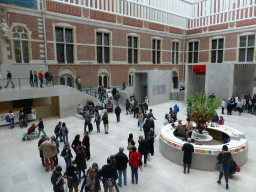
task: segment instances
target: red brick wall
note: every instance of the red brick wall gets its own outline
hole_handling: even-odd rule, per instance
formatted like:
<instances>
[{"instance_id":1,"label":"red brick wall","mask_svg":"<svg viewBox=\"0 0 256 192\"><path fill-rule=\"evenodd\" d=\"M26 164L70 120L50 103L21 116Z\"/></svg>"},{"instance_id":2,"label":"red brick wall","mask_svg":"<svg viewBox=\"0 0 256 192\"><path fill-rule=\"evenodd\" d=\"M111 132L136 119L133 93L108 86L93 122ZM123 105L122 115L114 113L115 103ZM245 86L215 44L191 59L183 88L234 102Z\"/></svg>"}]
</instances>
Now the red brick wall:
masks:
<instances>
[{"instance_id":1,"label":"red brick wall","mask_svg":"<svg viewBox=\"0 0 256 192\"><path fill-rule=\"evenodd\" d=\"M98 11L91 10L90 13L91 19L95 19L103 21L116 23L116 16L113 14L106 13Z\"/></svg>"},{"instance_id":2,"label":"red brick wall","mask_svg":"<svg viewBox=\"0 0 256 192\"><path fill-rule=\"evenodd\" d=\"M143 27L143 21L131 18L125 17L123 17L123 23L124 25L128 25L136 27Z\"/></svg>"},{"instance_id":3,"label":"red brick wall","mask_svg":"<svg viewBox=\"0 0 256 192\"><path fill-rule=\"evenodd\" d=\"M81 8L76 6L73 6L69 5L56 2L51 1L47 1L46 3L46 7L47 11L55 12L65 14L76 16L81 16Z\"/></svg>"}]
</instances>

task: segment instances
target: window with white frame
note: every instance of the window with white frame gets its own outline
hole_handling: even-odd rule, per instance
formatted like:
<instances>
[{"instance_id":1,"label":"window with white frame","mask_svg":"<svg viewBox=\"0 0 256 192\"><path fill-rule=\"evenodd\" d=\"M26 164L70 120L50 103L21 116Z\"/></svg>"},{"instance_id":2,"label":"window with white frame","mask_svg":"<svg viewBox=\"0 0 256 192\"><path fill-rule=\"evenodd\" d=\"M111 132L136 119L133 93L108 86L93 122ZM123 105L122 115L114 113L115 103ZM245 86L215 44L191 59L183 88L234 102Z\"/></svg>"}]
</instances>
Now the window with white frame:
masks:
<instances>
[{"instance_id":1,"label":"window with white frame","mask_svg":"<svg viewBox=\"0 0 256 192\"><path fill-rule=\"evenodd\" d=\"M172 64L178 64L179 62L179 42L172 42Z\"/></svg>"},{"instance_id":2,"label":"window with white frame","mask_svg":"<svg viewBox=\"0 0 256 192\"><path fill-rule=\"evenodd\" d=\"M188 48L188 63L198 63L198 42L196 41L194 42L189 42L188 45L189 45Z\"/></svg>"},{"instance_id":3,"label":"window with white frame","mask_svg":"<svg viewBox=\"0 0 256 192\"><path fill-rule=\"evenodd\" d=\"M213 39L212 42L211 57L211 63L221 63L223 62L223 58L224 44L224 39Z\"/></svg>"},{"instance_id":4,"label":"window with white frame","mask_svg":"<svg viewBox=\"0 0 256 192\"><path fill-rule=\"evenodd\" d=\"M239 62L252 62L254 59L254 47L255 39L255 35L251 35L247 36L241 36L240 39L239 56Z\"/></svg>"},{"instance_id":5,"label":"window with white frame","mask_svg":"<svg viewBox=\"0 0 256 192\"><path fill-rule=\"evenodd\" d=\"M56 38L56 48L57 62L60 63L73 63L73 51L74 47L73 38L73 30L69 28L61 27L57 27L55 28Z\"/></svg>"},{"instance_id":6,"label":"window with white frame","mask_svg":"<svg viewBox=\"0 0 256 192\"><path fill-rule=\"evenodd\" d=\"M137 64L138 60L138 37L130 36L128 36L128 63L133 64Z\"/></svg>"},{"instance_id":7,"label":"window with white frame","mask_svg":"<svg viewBox=\"0 0 256 192\"><path fill-rule=\"evenodd\" d=\"M152 63L155 64L160 64L161 60L161 40L159 39L152 39Z\"/></svg>"},{"instance_id":8,"label":"window with white frame","mask_svg":"<svg viewBox=\"0 0 256 192\"><path fill-rule=\"evenodd\" d=\"M24 27L20 26L15 26L12 32L14 48L15 57L16 63L29 63L29 49L28 36L28 32Z\"/></svg>"},{"instance_id":9,"label":"window with white frame","mask_svg":"<svg viewBox=\"0 0 256 192\"><path fill-rule=\"evenodd\" d=\"M133 72L130 72L129 75L129 82L128 82L130 86L133 86Z\"/></svg>"},{"instance_id":10,"label":"window with white frame","mask_svg":"<svg viewBox=\"0 0 256 192\"><path fill-rule=\"evenodd\" d=\"M109 63L110 53L110 43L109 39L110 35L109 33L99 32L97 32L96 35L97 52L97 62L100 63Z\"/></svg>"}]
</instances>

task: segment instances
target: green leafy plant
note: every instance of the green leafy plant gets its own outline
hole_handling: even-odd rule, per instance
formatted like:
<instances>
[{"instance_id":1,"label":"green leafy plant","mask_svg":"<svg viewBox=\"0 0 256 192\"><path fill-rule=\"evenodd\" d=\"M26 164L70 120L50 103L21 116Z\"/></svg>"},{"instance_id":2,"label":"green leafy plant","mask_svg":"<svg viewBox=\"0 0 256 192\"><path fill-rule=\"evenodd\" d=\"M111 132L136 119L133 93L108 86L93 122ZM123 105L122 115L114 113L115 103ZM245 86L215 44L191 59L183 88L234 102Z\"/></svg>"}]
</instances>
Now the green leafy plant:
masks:
<instances>
[{"instance_id":1,"label":"green leafy plant","mask_svg":"<svg viewBox=\"0 0 256 192\"><path fill-rule=\"evenodd\" d=\"M193 94L188 94L187 96L186 103L188 111L188 116L191 117L193 121L197 124L197 127L199 131L202 131L205 125L205 123L210 121L215 113L216 109L220 106L221 100L221 99L216 97L212 98L212 97L207 98L203 92L196 92Z\"/></svg>"}]
</instances>

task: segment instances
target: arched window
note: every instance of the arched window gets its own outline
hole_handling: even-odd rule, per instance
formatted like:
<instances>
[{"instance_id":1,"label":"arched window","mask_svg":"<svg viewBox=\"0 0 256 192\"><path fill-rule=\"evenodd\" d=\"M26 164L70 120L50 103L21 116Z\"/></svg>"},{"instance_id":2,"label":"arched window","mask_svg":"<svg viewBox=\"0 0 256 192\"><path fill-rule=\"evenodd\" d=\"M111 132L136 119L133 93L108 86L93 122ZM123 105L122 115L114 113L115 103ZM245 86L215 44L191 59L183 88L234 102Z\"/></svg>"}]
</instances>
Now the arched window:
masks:
<instances>
[{"instance_id":1,"label":"arched window","mask_svg":"<svg viewBox=\"0 0 256 192\"><path fill-rule=\"evenodd\" d=\"M66 78L62 77L60 79L60 85L65 85L66 83L65 84L65 79Z\"/></svg>"},{"instance_id":2,"label":"arched window","mask_svg":"<svg viewBox=\"0 0 256 192\"><path fill-rule=\"evenodd\" d=\"M176 89L178 88L178 76L176 71L173 71L172 75L173 81L173 88Z\"/></svg>"},{"instance_id":3,"label":"arched window","mask_svg":"<svg viewBox=\"0 0 256 192\"><path fill-rule=\"evenodd\" d=\"M129 74L129 85L133 86L133 72Z\"/></svg>"},{"instance_id":4,"label":"arched window","mask_svg":"<svg viewBox=\"0 0 256 192\"><path fill-rule=\"evenodd\" d=\"M20 26L15 26L12 32L14 46L14 50L16 63L29 63L29 58L28 41L28 32L24 27Z\"/></svg>"},{"instance_id":5,"label":"arched window","mask_svg":"<svg viewBox=\"0 0 256 192\"><path fill-rule=\"evenodd\" d=\"M109 85L109 80L107 79L109 79L107 74L103 73L102 72L99 76L99 83L98 81L99 85L100 86L104 86L102 87L107 88Z\"/></svg>"},{"instance_id":6,"label":"arched window","mask_svg":"<svg viewBox=\"0 0 256 192\"><path fill-rule=\"evenodd\" d=\"M67 86L73 87L73 81L71 77L67 77Z\"/></svg>"}]
</instances>

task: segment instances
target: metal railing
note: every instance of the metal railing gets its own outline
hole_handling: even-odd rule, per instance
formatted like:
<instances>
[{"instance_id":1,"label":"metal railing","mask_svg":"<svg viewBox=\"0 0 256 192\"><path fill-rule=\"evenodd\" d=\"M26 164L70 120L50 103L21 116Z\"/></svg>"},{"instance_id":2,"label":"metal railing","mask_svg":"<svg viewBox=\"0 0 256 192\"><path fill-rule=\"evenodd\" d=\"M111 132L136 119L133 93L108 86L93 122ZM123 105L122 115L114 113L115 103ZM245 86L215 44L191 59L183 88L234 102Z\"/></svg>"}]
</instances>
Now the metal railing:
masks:
<instances>
[{"instance_id":1,"label":"metal railing","mask_svg":"<svg viewBox=\"0 0 256 192\"><path fill-rule=\"evenodd\" d=\"M135 0L76 0L51 0L49 1L57 2L70 5L77 6L93 10L109 13L147 21L161 24L186 29L188 24L188 20L192 17L192 11L193 5L185 1L177 0L161 0L161 2L158 0L139 0L141 1Z\"/></svg>"}]
</instances>

